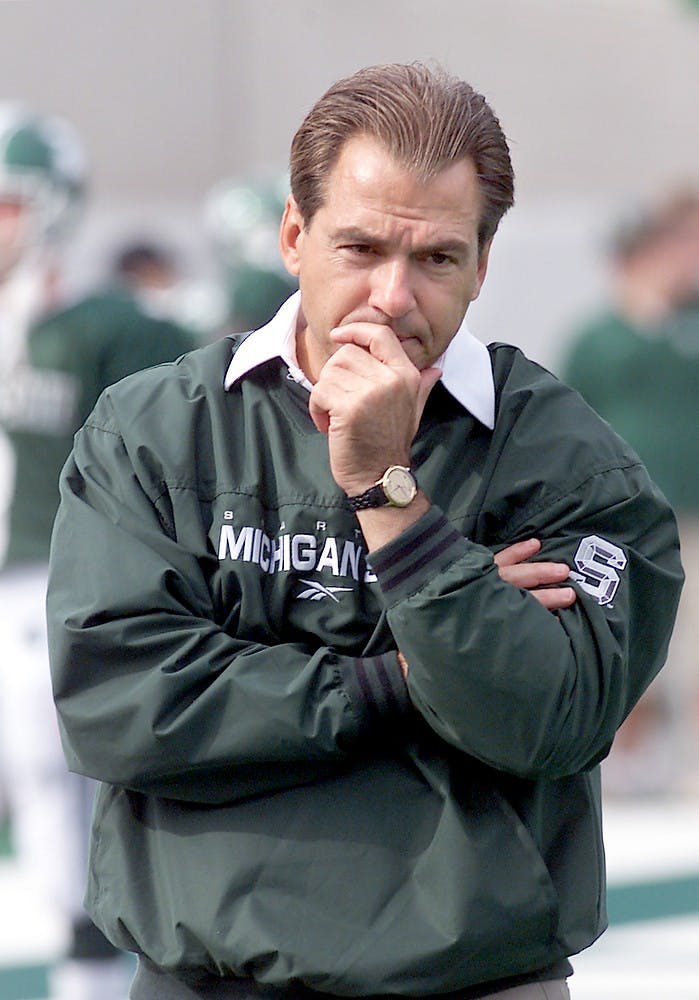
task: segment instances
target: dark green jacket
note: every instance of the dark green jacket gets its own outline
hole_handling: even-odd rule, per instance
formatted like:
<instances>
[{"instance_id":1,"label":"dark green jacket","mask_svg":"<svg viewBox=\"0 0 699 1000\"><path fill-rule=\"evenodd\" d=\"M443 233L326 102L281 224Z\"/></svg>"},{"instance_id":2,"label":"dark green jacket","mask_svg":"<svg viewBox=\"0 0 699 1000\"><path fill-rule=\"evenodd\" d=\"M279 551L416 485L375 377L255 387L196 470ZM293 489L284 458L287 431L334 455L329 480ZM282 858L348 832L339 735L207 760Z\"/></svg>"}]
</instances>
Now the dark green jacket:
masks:
<instances>
[{"instance_id":1,"label":"dark green jacket","mask_svg":"<svg viewBox=\"0 0 699 1000\"><path fill-rule=\"evenodd\" d=\"M88 910L112 940L168 969L249 975L271 985L296 981L337 994L432 994L538 970L588 946L606 927L598 768L620 723L664 661L682 579L674 517L636 458L578 396L511 346L491 346L498 409L494 432L485 429L439 384L431 395L412 453L419 482L437 506L367 563L357 522L330 473L326 441L309 420L306 391L289 379L281 360L261 365L227 393L221 388L233 346L226 339L108 389L82 431L62 477L62 502L54 533L49 601L50 641L55 693L70 766L101 780L90 865ZM578 602L557 615L499 577L492 553L508 543L533 536L543 539L541 557L577 564ZM406 688L394 651L399 647L411 667Z\"/></svg>"}]
</instances>

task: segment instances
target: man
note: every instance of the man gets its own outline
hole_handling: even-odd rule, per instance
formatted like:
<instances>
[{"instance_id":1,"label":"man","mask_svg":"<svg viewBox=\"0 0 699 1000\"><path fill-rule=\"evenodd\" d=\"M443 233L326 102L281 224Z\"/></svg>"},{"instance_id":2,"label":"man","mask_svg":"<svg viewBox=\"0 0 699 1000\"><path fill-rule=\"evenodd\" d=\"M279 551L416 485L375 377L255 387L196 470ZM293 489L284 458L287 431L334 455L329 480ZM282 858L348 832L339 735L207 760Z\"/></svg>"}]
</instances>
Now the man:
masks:
<instances>
[{"instance_id":1,"label":"man","mask_svg":"<svg viewBox=\"0 0 699 1000\"><path fill-rule=\"evenodd\" d=\"M640 463L577 396L510 346L481 346L461 323L484 280L492 237L513 196L507 141L486 102L469 85L422 66L369 67L330 88L305 118L291 145L291 189L281 227L281 256L301 287L265 329L194 352L175 365L127 380L105 394L79 436L65 472L54 539L49 602L54 690L71 767L100 779L88 899L91 915L115 942L140 954L132 1000L196 997L443 996L567 997L568 955L588 946L605 927L598 763L607 753L617 726L663 662L681 582L674 519Z\"/></svg>"},{"instance_id":2,"label":"man","mask_svg":"<svg viewBox=\"0 0 699 1000\"><path fill-rule=\"evenodd\" d=\"M0 109L0 449L4 462L0 475L4 497L0 519L0 629L4 653L0 673L0 749L16 854L20 864L65 920L69 943L66 956L50 971L50 1000L123 1000L131 974L130 966L89 920L83 908L88 833L93 793L92 784L67 772L56 723L47 660L45 626L45 593L51 530L58 503L58 475L72 447L73 434L84 421L104 387L139 368L169 360L195 346L194 336L177 325L148 317L124 291L100 291L68 304L62 293L62 260L85 196L87 169L81 140L67 121L13 104L1 104Z\"/></svg>"},{"instance_id":3,"label":"man","mask_svg":"<svg viewBox=\"0 0 699 1000\"><path fill-rule=\"evenodd\" d=\"M575 332L563 363L563 377L636 450L677 514L684 562L687 576L666 668L625 722L602 774L609 791L624 794L681 794L699 789L699 663L696 640L696 623L699 612L699 444L696 429L699 416L699 191L678 188L620 228L611 251L610 303Z\"/></svg>"}]
</instances>

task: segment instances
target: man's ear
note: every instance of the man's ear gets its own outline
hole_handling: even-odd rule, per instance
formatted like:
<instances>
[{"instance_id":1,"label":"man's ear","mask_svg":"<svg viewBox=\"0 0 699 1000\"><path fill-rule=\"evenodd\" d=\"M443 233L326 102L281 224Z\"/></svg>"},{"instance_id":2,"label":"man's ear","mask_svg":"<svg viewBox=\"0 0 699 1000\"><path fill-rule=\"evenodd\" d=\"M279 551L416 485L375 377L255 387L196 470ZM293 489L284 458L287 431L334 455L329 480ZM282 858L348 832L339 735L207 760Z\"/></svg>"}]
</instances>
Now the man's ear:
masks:
<instances>
[{"instance_id":1,"label":"man's ear","mask_svg":"<svg viewBox=\"0 0 699 1000\"><path fill-rule=\"evenodd\" d=\"M299 276L301 251L304 238L304 221L294 197L290 194L287 199L284 212L280 226L279 243L282 260L289 273L295 276Z\"/></svg>"},{"instance_id":2,"label":"man's ear","mask_svg":"<svg viewBox=\"0 0 699 1000\"><path fill-rule=\"evenodd\" d=\"M480 253L477 268L477 278L473 293L470 300L474 301L479 295L486 276L490 251L492 244L492 237L484 245Z\"/></svg>"}]
</instances>

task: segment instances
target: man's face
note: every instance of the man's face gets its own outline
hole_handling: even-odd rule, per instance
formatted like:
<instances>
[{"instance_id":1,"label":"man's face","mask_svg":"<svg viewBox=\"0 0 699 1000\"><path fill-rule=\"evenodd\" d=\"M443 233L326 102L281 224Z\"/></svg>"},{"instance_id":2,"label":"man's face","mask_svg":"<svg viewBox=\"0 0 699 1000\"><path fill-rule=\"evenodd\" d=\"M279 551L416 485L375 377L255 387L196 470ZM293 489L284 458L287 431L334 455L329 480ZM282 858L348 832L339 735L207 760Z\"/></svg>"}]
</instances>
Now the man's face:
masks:
<instances>
[{"instance_id":1,"label":"man's face","mask_svg":"<svg viewBox=\"0 0 699 1000\"><path fill-rule=\"evenodd\" d=\"M387 325L395 332L412 363L422 371L440 357L458 329L470 302L477 297L486 273L488 247L478 253L478 228L482 203L475 168L470 160L460 160L425 183L400 166L376 140L360 135L347 141L327 182L324 201L307 229L292 197L288 202L281 229L281 251L288 270L299 277L303 313L297 335L299 364L314 383L325 361L337 348L328 336L332 329L357 322Z\"/></svg>"}]
</instances>

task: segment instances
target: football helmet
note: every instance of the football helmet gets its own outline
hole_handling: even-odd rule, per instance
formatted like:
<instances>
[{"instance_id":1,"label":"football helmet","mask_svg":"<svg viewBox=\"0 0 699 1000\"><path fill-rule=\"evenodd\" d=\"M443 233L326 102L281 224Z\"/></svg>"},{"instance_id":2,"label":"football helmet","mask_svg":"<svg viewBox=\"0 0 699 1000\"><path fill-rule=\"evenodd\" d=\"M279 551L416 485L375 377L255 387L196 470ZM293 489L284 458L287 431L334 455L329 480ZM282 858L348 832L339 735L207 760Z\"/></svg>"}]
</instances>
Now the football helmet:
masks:
<instances>
[{"instance_id":1,"label":"football helmet","mask_svg":"<svg viewBox=\"0 0 699 1000\"><path fill-rule=\"evenodd\" d=\"M60 117L36 114L20 104L0 103L0 202L19 207L22 213L21 224L13 229L14 248L4 247L5 255L12 249L19 255L30 247L56 243L68 236L79 217L86 190L86 159L81 141L70 123Z\"/></svg>"},{"instance_id":2,"label":"football helmet","mask_svg":"<svg viewBox=\"0 0 699 1000\"><path fill-rule=\"evenodd\" d=\"M212 189L204 204L204 223L226 273L225 280L229 302L229 322L236 330L246 330L258 327L268 320L282 303L298 286L297 280L286 271L279 251L279 229L289 188L288 175L257 176L248 181L223 180Z\"/></svg>"},{"instance_id":3,"label":"football helmet","mask_svg":"<svg viewBox=\"0 0 699 1000\"><path fill-rule=\"evenodd\" d=\"M255 178L248 181L224 180L215 185L207 197L204 208L205 225L219 252L228 266L236 266L242 262L253 267L270 268L281 267L279 248L279 228L289 188L287 175L273 175L265 178Z\"/></svg>"}]
</instances>

